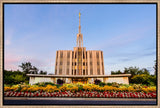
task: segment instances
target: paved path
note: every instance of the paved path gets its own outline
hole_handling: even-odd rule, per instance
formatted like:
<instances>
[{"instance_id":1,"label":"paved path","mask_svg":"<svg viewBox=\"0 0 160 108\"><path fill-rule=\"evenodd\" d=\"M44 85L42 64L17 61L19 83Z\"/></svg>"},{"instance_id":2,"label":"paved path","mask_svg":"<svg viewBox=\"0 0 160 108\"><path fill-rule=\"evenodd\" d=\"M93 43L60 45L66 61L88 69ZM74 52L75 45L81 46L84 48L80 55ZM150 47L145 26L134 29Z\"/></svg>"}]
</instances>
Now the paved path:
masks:
<instances>
[{"instance_id":1,"label":"paved path","mask_svg":"<svg viewBox=\"0 0 160 108\"><path fill-rule=\"evenodd\" d=\"M119 99L115 98L5 98L4 101L4 105L156 105L156 99L127 99L125 98L126 99L117 98Z\"/></svg>"}]
</instances>

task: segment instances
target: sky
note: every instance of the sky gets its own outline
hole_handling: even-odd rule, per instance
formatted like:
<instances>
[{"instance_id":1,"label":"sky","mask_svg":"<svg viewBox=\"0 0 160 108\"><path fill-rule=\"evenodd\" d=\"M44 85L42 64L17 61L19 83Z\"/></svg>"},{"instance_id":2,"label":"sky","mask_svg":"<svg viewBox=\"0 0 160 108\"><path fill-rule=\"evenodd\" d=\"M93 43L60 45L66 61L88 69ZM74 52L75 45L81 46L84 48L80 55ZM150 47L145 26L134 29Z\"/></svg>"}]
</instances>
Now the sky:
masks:
<instances>
[{"instance_id":1,"label":"sky","mask_svg":"<svg viewBox=\"0 0 160 108\"><path fill-rule=\"evenodd\" d=\"M111 71L115 71L119 70L123 71L125 66L127 68L132 66L141 68L139 69L145 68L149 70L152 75L154 72L153 66L156 59L156 5L152 4L4 4L4 62L4 66L6 70L15 70L20 69L19 65L24 62L31 62L32 65L35 66L40 70L47 71L48 75L50 73L54 74L55 61L56 55L56 50L73 50L73 47L76 47L76 36L78 32L79 18L79 12L81 12L81 32L83 35L83 46L88 50L103 50L105 74L110 76Z\"/></svg>"}]
</instances>

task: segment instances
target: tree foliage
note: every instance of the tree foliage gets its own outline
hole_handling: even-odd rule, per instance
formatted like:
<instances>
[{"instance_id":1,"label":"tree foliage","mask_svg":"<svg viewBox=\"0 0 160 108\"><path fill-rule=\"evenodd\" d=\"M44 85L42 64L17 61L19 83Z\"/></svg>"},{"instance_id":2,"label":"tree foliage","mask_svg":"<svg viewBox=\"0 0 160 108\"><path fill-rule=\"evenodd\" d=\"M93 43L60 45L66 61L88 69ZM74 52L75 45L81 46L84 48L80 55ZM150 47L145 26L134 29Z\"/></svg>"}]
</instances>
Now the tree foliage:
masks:
<instances>
[{"instance_id":1,"label":"tree foliage","mask_svg":"<svg viewBox=\"0 0 160 108\"><path fill-rule=\"evenodd\" d=\"M24 62L26 63L22 63L22 64L18 66L21 67L24 73L27 74L38 74L38 70L39 72L38 68L34 67L36 66L31 66L33 65L29 62Z\"/></svg>"},{"instance_id":2,"label":"tree foliage","mask_svg":"<svg viewBox=\"0 0 160 108\"><path fill-rule=\"evenodd\" d=\"M43 74L46 75L48 73L46 71L42 71L42 69L39 73L39 74Z\"/></svg>"},{"instance_id":3,"label":"tree foliage","mask_svg":"<svg viewBox=\"0 0 160 108\"><path fill-rule=\"evenodd\" d=\"M157 73L157 61L155 59L154 63L155 61L155 64L153 68L154 68L154 75L158 74Z\"/></svg>"},{"instance_id":4,"label":"tree foliage","mask_svg":"<svg viewBox=\"0 0 160 108\"><path fill-rule=\"evenodd\" d=\"M140 74L142 75L136 75L131 78L131 82L133 83L140 84L152 85L156 85L156 76L153 76L145 74Z\"/></svg>"},{"instance_id":5,"label":"tree foliage","mask_svg":"<svg viewBox=\"0 0 160 108\"><path fill-rule=\"evenodd\" d=\"M4 70L4 84L18 84L22 82L27 82L28 80L27 76L22 72L18 71L20 70L14 71L11 70L11 71Z\"/></svg>"},{"instance_id":6,"label":"tree foliage","mask_svg":"<svg viewBox=\"0 0 160 108\"><path fill-rule=\"evenodd\" d=\"M16 70L18 71L14 71L10 70L12 71L6 70L4 70L4 84L18 84L22 82L24 82L28 83L29 81L29 77L25 75L28 74L38 74L39 69L34 66L31 66L33 65L29 62L24 62L26 63L22 63L22 64L18 66L22 68L22 71ZM47 74L46 70L45 72L41 70L39 74Z\"/></svg>"},{"instance_id":7,"label":"tree foliage","mask_svg":"<svg viewBox=\"0 0 160 108\"><path fill-rule=\"evenodd\" d=\"M145 68L140 69L137 67L131 67L127 68L124 68L124 70L122 73L120 70L113 72L115 71L111 71L112 76L114 74L131 74L131 76L129 78L129 82L131 83L135 83L140 84L138 83L149 85L156 85L156 76L152 75L150 75L149 71Z\"/></svg>"}]
</instances>

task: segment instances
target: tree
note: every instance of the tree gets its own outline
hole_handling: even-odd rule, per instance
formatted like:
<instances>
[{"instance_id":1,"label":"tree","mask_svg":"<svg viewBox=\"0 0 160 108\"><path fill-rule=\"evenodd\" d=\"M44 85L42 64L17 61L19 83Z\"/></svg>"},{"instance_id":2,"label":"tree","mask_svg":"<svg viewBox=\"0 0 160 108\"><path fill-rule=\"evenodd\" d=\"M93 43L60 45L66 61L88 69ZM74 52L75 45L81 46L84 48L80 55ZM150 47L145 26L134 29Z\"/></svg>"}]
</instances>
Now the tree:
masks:
<instances>
[{"instance_id":1,"label":"tree","mask_svg":"<svg viewBox=\"0 0 160 108\"><path fill-rule=\"evenodd\" d=\"M156 75L157 71L157 61L155 59L154 63L155 61L155 64L153 68L154 68L154 75Z\"/></svg>"},{"instance_id":2,"label":"tree","mask_svg":"<svg viewBox=\"0 0 160 108\"><path fill-rule=\"evenodd\" d=\"M21 67L24 73L26 74L30 74L32 69L32 66L30 62L24 62L26 63L22 63L22 64L18 66Z\"/></svg>"},{"instance_id":3,"label":"tree","mask_svg":"<svg viewBox=\"0 0 160 108\"><path fill-rule=\"evenodd\" d=\"M34 66L33 66L30 71L31 74L38 74L39 69Z\"/></svg>"},{"instance_id":4,"label":"tree","mask_svg":"<svg viewBox=\"0 0 160 108\"><path fill-rule=\"evenodd\" d=\"M118 71L113 72L115 71L111 71L111 73L112 75L117 74L123 74L123 71L122 73L119 69Z\"/></svg>"},{"instance_id":5,"label":"tree","mask_svg":"<svg viewBox=\"0 0 160 108\"><path fill-rule=\"evenodd\" d=\"M24 75L20 75L16 74L18 75L12 76L12 78L14 82L14 84L19 84L20 82L24 82L25 81L25 77L22 76Z\"/></svg>"},{"instance_id":6,"label":"tree","mask_svg":"<svg viewBox=\"0 0 160 108\"><path fill-rule=\"evenodd\" d=\"M128 68L124 68L124 74L131 74L131 76L137 75L139 72L139 68L135 67L130 67Z\"/></svg>"},{"instance_id":7,"label":"tree","mask_svg":"<svg viewBox=\"0 0 160 108\"><path fill-rule=\"evenodd\" d=\"M18 66L21 67L23 71L25 74L25 75L28 74L38 74L38 70L39 72L38 68L34 67L36 66L31 66L33 65L29 62L24 62L26 63L22 63L22 64Z\"/></svg>"},{"instance_id":8,"label":"tree","mask_svg":"<svg viewBox=\"0 0 160 108\"><path fill-rule=\"evenodd\" d=\"M27 77L28 78L24 73L18 70L16 71L12 71L4 70L4 84L19 84L21 82L26 82L28 81Z\"/></svg>"},{"instance_id":9,"label":"tree","mask_svg":"<svg viewBox=\"0 0 160 108\"><path fill-rule=\"evenodd\" d=\"M41 70L39 74L43 74L46 75L47 74L46 70L45 72Z\"/></svg>"},{"instance_id":10,"label":"tree","mask_svg":"<svg viewBox=\"0 0 160 108\"><path fill-rule=\"evenodd\" d=\"M140 84L152 85L156 85L156 77L154 76L149 75L145 74L139 74L141 75L136 75L131 78L131 82L133 83Z\"/></svg>"}]
</instances>

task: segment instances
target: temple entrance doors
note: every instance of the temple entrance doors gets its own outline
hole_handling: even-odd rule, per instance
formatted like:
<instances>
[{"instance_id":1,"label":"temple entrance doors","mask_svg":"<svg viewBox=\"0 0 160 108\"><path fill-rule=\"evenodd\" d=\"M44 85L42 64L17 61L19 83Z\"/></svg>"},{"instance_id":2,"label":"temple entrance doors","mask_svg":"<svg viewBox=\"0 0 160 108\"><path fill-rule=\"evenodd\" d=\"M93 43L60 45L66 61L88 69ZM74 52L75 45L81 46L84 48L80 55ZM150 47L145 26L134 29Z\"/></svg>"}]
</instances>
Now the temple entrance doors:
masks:
<instances>
[{"instance_id":1,"label":"temple entrance doors","mask_svg":"<svg viewBox=\"0 0 160 108\"><path fill-rule=\"evenodd\" d=\"M79 82L84 83L82 84L87 84L87 80L89 79L86 78L73 78L72 80L73 84L75 84Z\"/></svg>"}]
</instances>

